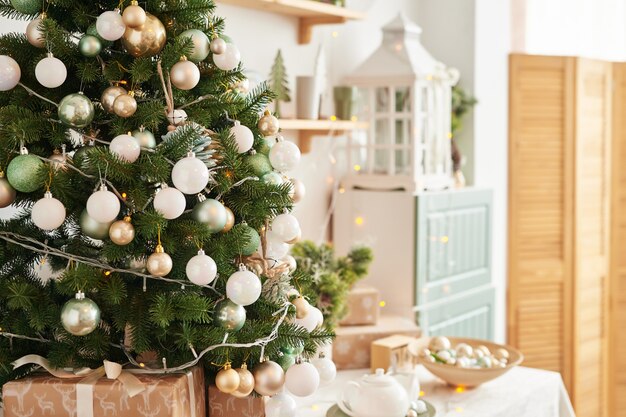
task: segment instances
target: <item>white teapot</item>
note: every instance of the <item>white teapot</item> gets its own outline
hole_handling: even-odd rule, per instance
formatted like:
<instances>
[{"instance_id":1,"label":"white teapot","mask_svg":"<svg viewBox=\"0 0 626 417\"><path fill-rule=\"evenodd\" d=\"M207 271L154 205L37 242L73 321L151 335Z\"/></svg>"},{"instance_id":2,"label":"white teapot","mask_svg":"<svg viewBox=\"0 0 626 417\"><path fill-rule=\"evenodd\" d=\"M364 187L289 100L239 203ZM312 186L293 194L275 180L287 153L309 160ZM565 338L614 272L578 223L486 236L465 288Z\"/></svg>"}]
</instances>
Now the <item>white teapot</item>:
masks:
<instances>
[{"instance_id":1,"label":"white teapot","mask_svg":"<svg viewBox=\"0 0 626 417\"><path fill-rule=\"evenodd\" d=\"M391 376L385 374L384 369L377 369L375 374L369 375L365 375L359 382L351 381L340 396L338 403L339 408L347 415L353 417L405 417L410 407L410 403L407 392L403 386Z\"/></svg>"}]
</instances>

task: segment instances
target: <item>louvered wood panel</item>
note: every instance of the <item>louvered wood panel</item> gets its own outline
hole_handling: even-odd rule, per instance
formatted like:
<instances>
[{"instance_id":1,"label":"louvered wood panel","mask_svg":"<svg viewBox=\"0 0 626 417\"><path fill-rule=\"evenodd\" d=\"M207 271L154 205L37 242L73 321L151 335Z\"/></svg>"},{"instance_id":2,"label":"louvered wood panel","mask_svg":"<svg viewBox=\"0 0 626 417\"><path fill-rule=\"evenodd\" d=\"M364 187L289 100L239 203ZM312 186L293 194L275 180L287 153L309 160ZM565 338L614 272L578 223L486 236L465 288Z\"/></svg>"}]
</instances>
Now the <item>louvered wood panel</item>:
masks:
<instances>
[{"instance_id":1,"label":"louvered wood panel","mask_svg":"<svg viewBox=\"0 0 626 417\"><path fill-rule=\"evenodd\" d=\"M623 165L626 160L626 63L616 63L613 67L613 82L614 86L613 105L613 130L612 211L612 230L611 283L611 304L612 308L610 368L612 372L610 383L611 391L610 416L621 417L626 417L626 331L626 267L626 170Z\"/></svg>"},{"instance_id":2,"label":"louvered wood panel","mask_svg":"<svg viewBox=\"0 0 626 417\"><path fill-rule=\"evenodd\" d=\"M578 417L605 416L608 397L607 371L608 361L608 311L609 231L610 199L611 99L612 72L610 63L578 58L576 67L575 174L575 241L574 268L575 276L573 297L574 333L573 353L575 378L570 391Z\"/></svg>"},{"instance_id":3,"label":"louvered wood panel","mask_svg":"<svg viewBox=\"0 0 626 417\"><path fill-rule=\"evenodd\" d=\"M566 277L571 276L572 245L571 240L572 191L570 178L573 173L573 131L570 127L574 109L572 100L575 84L573 59L560 57L540 57L524 55L512 55L510 59L509 162L509 287L508 335L510 343L520 348L525 354L525 365L553 370L562 372L567 386L571 381L571 368L567 365L571 356L571 332L568 331L571 305L567 302L571 289Z\"/></svg>"}]
</instances>

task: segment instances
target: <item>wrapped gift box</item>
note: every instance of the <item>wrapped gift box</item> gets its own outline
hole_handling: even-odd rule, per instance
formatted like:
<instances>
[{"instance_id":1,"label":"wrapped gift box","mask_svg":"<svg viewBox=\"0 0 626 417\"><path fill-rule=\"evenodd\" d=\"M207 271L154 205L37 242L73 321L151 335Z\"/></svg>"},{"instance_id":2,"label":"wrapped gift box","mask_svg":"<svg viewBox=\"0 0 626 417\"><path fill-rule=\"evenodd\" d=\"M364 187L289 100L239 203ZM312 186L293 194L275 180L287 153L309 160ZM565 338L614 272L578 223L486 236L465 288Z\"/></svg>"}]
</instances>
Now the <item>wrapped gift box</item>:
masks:
<instances>
[{"instance_id":1,"label":"wrapped gift box","mask_svg":"<svg viewBox=\"0 0 626 417\"><path fill-rule=\"evenodd\" d=\"M415 361L408 351L408 345L416 339L414 337L403 335L394 335L385 338L373 341L371 345L371 371L375 372L376 369L381 368L386 370L393 368L394 371L406 369L412 369L415 364Z\"/></svg>"},{"instance_id":2,"label":"wrapped gift box","mask_svg":"<svg viewBox=\"0 0 626 417\"><path fill-rule=\"evenodd\" d=\"M264 399L260 397L249 396L246 398L241 399L228 394L223 393L217 389L215 385L211 384L208 388L209 406L208 417L265 417L265 406Z\"/></svg>"},{"instance_id":3,"label":"wrapped gift box","mask_svg":"<svg viewBox=\"0 0 626 417\"><path fill-rule=\"evenodd\" d=\"M348 315L339 324L343 326L362 325L373 325L377 323L379 317L380 307L380 293L376 288L365 286L353 288L348 295L347 301L348 309Z\"/></svg>"},{"instance_id":4,"label":"wrapped gift box","mask_svg":"<svg viewBox=\"0 0 626 417\"><path fill-rule=\"evenodd\" d=\"M61 379L45 374L40 374L9 382L3 386L4 417L32 417L43 416L66 417L200 417L206 417L204 371L198 367L186 372L161 375L135 374L135 375L145 386L145 390L132 398L128 394L119 380L112 380L102 377L92 386L93 396L92 404L87 404L88 411L80 409L77 399L77 386L81 379Z\"/></svg>"},{"instance_id":5,"label":"wrapped gift box","mask_svg":"<svg viewBox=\"0 0 626 417\"><path fill-rule=\"evenodd\" d=\"M333 344L333 352L332 357L338 369L354 369L369 368L371 360L371 344L376 340L384 338L393 335L401 335L413 337L419 337L421 333L419 327L412 321L402 317L392 316L381 316L377 324L369 326L356 326L340 327L336 329L336 338Z\"/></svg>"}]
</instances>

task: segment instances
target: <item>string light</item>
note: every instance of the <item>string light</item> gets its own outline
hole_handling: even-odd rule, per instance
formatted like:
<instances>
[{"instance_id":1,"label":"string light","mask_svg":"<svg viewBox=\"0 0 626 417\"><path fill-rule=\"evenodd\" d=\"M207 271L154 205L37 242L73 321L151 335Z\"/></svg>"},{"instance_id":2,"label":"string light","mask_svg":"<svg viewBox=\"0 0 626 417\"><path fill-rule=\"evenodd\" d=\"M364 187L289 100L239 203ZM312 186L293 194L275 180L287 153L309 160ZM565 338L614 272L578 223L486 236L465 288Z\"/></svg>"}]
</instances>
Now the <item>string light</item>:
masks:
<instances>
[{"instance_id":1,"label":"string light","mask_svg":"<svg viewBox=\"0 0 626 417\"><path fill-rule=\"evenodd\" d=\"M424 397L425 395L425 393L422 389L419 393L419 397Z\"/></svg>"},{"instance_id":2,"label":"string light","mask_svg":"<svg viewBox=\"0 0 626 417\"><path fill-rule=\"evenodd\" d=\"M354 115L352 116L351 116L350 120L353 122L357 122L358 120L358 116Z\"/></svg>"},{"instance_id":3,"label":"string light","mask_svg":"<svg viewBox=\"0 0 626 417\"><path fill-rule=\"evenodd\" d=\"M337 116L336 115L332 115L331 117L330 115L330 119L331 121L335 121L337 120Z\"/></svg>"},{"instance_id":4,"label":"string light","mask_svg":"<svg viewBox=\"0 0 626 417\"><path fill-rule=\"evenodd\" d=\"M440 239L441 242L445 244L446 243L448 243L449 239L449 237L447 236L442 236Z\"/></svg>"},{"instance_id":5,"label":"string light","mask_svg":"<svg viewBox=\"0 0 626 417\"><path fill-rule=\"evenodd\" d=\"M380 301L379 304L380 307L383 308L386 306L386 302L384 301Z\"/></svg>"},{"instance_id":6,"label":"string light","mask_svg":"<svg viewBox=\"0 0 626 417\"><path fill-rule=\"evenodd\" d=\"M355 164L353 168L355 172L356 170L357 172L361 170L361 166L359 164Z\"/></svg>"},{"instance_id":7,"label":"string light","mask_svg":"<svg viewBox=\"0 0 626 417\"><path fill-rule=\"evenodd\" d=\"M455 391L458 393L462 393L466 390L465 389L463 386L460 386L456 387Z\"/></svg>"},{"instance_id":8,"label":"string light","mask_svg":"<svg viewBox=\"0 0 626 417\"><path fill-rule=\"evenodd\" d=\"M346 190L345 189L342 185L341 187L339 187L338 191L340 194L344 194Z\"/></svg>"},{"instance_id":9,"label":"string light","mask_svg":"<svg viewBox=\"0 0 626 417\"><path fill-rule=\"evenodd\" d=\"M331 34L331 35L333 38L337 38L339 36L339 32L337 31L333 31Z\"/></svg>"},{"instance_id":10,"label":"string light","mask_svg":"<svg viewBox=\"0 0 626 417\"><path fill-rule=\"evenodd\" d=\"M461 407L456 407L455 410L457 413L461 413L463 412L463 408Z\"/></svg>"},{"instance_id":11,"label":"string light","mask_svg":"<svg viewBox=\"0 0 626 417\"><path fill-rule=\"evenodd\" d=\"M363 217L361 216L357 216L355 219L355 224L359 226L363 225L364 221Z\"/></svg>"}]
</instances>

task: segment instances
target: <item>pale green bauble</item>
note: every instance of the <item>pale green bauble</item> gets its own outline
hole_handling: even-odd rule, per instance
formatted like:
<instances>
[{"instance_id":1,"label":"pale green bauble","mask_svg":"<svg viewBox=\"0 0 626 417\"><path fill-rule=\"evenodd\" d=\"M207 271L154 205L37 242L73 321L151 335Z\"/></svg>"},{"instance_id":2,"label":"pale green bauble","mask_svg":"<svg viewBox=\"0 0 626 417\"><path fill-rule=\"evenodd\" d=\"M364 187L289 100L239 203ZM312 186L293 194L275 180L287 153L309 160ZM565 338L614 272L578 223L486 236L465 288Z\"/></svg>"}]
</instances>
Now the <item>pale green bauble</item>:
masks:
<instances>
[{"instance_id":1,"label":"pale green bauble","mask_svg":"<svg viewBox=\"0 0 626 417\"><path fill-rule=\"evenodd\" d=\"M223 204L216 200L212 199L206 199L195 206L192 213L193 218L197 221L206 225L211 233L217 233L223 230L228 220L228 215Z\"/></svg>"},{"instance_id":2,"label":"pale green bauble","mask_svg":"<svg viewBox=\"0 0 626 417\"><path fill-rule=\"evenodd\" d=\"M195 29L190 29L183 32L179 35L180 38L189 37L192 39L193 44L193 48L191 53L187 55L188 59L193 62L198 63L206 59L209 54L210 50L209 46L210 42L208 36L203 32L199 30Z\"/></svg>"},{"instance_id":3,"label":"pale green bauble","mask_svg":"<svg viewBox=\"0 0 626 417\"><path fill-rule=\"evenodd\" d=\"M251 227L247 225L242 225L243 230L244 234L247 238L247 242L241 249L242 255L249 256L256 252L260 244L260 237L257 231Z\"/></svg>"},{"instance_id":4,"label":"pale green bauble","mask_svg":"<svg viewBox=\"0 0 626 417\"><path fill-rule=\"evenodd\" d=\"M37 0L9 0L14 9L21 13L26 14L32 15L37 13L41 11L42 7L42 2Z\"/></svg>"},{"instance_id":5,"label":"pale green bauble","mask_svg":"<svg viewBox=\"0 0 626 417\"><path fill-rule=\"evenodd\" d=\"M280 351L284 354L288 355L297 356L303 353L305 347L301 345L297 347L290 346L286 346L280 347Z\"/></svg>"},{"instance_id":6,"label":"pale green bauble","mask_svg":"<svg viewBox=\"0 0 626 417\"><path fill-rule=\"evenodd\" d=\"M283 355L278 358L277 363L282 367L285 372L292 366L296 363L296 357L290 354L287 354L283 353Z\"/></svg>"},{"instance_id":7,"label":"pale green bauble","mask_svg":"<svg viewBox=\"0 0 626 417\"><path fill-rule=\"evenodd\" d=\"M132 132L132 136L137 139L139 143L142 148L155 149L157 144L155 136L152 132L146 129L140 129Z\"/></svg>"},{"instance_id":8,"label":"pale green bauble","mask_svg":"<svg viewBox=\"0 0 626 417\"><path fill-rule=\"evenodd\" d=\"M260 178L274 170L269 160L268 156L262 153L255 153L246 157L246 161L251 167L255 175Z\"/></svg>"},{"instance_id":9,"label":"pale green bauble","mask_svg":"<svg viewBox=\"0 0 626 417\"><path fill-rule=\"evenodd\" d=\"M101 42L102 48L106 48L112 45L114 43L111 41L106 40L99 35L97 31L96 24L94 23L88 27L85 34L97 37Z\"/></svg>"},{"instance_id":10,"label":"pale green bauble","mask_svg":"<svg viewBox=\"0 0 626 417\"><path fill-rule=\"evenodd\" d=\"M58 109L58 115L60 120L65 124L73 127L80 128L88 126L94 118L95 113L94 106L90 99L81 93L74 93L64 97L59 104Z\"/></svg>"},{"instance_id":11,"label":"pale green bauble","mask_svg":"<svg viewBox=\"0 0 626 417\"><path fill-rule=\"evenodd\" d=\"M235 303L228 299L224 299L216 304L214 311L213 318L214 324L229 332L235 332L241 329L245 323L246 317L246 311L244 307Z\"/></svg>"},{"instance_id":12,"label":"pale green bauble","mask_svg":"<svg viewBox=\"0 0 626 417\"><path fill-rule=\"evenodd\" d=\"M23 154L14 158L8 165L6 175L7 179L12 187L16 190L23 193L28 193L33 192L39 189L43 186L43 180L38 171L43 168L44 164L40 159L33 155Z\"/></svg>"},{"instance_id":13,"label":"pale green bauble","mask_svg":"<svg viewBox=\"0 0 626 417\"><path fill-rule=\"evenodd\" d=\"M262 176L262 181L267 184L275 185L279 185L283 184L284 180L282 176L279 173L275 172L270 172Z\"/></svg>"},{"instance_id":14,"label":"pale green bauble","mask_svg":"<svg viewBox=\"0 0 626 417\"><path fill-rule=\"evenodd\" d=\"M97 221L90 217L86 209L81 213L79 221L80 228L83 234L93 239L102 240L109 238L109 229L112 223L112 222L105 223L101 223Z\"/></svg>"},{"instance_id":15,"label":"pale green bauble","mask_svg":"<svg viewBox=\"0 0 626 417\"><path fill-rule=\"evenodd\" d=\"M86 57L95 57L101 52L102 48L102 43L100 39L96 36L90 35L85 35L80 39L79 44L79 49L82 55Z\"/></svg>"}]
</instances>

